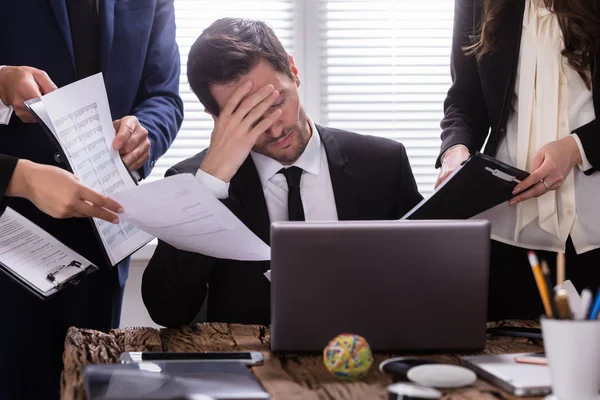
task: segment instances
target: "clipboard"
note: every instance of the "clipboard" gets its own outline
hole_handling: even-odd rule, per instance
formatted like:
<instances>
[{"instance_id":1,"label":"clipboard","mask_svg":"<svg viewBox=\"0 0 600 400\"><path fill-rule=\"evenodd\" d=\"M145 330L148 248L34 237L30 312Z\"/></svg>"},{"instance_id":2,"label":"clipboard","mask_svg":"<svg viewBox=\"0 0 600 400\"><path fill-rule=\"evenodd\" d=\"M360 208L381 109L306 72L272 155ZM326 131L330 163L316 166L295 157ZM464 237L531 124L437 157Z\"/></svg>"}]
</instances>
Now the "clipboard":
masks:
<instances>
[{"instance_id":1,"label":"clipboard","mask_svg":"<svg viewBox=\"0 0 600 400\"><path fill-rule=\"evenodd\" d=\"M0 271L5 274L22 287L38 298L44 301L50 299L64 289L78 284L82 278L100 269L94 264L90 263L86 266L80 266L78 267L80 271L76 274L61 282L57 282L51 290L44 292L15 272L4 264L0 263ZM72 267L71 265L67 265L64 267ZM73 260L70 262L73 263L77 261Z\"/></svg>"},{"instance_id":2,"label":"clipboard","mask_svg":"<svg viewBox=\"0 0 600 400\"><path fill-rule=\"evenodd\" d=\"M98 267L62 243L35 224L8 206L5 211L8 219L7 224L17 228L13 232L20 236L19 229L24 230L26 234L34 237L28 242L20 243L9 235L3 238L2 257L11 257L11 244L16 244L12 256L18 253L21 258L16 260L13 266L0 259L0 271L5 274L19 285L41 300L46 300L55 296L59 291L77 284L84 277L98 270ZM40 267L39 265L26 267L21 273L16 268L18 264L26 263L35 258L36 253L51 265ZM57 253L64 259L66 256L66 261L52 260L52 255ZM61 277L60 273L69 272L68 276ZM4 234L6 225L2 225ZM44 249L50 250L43 254Z\"/></svg>"},{"instance_id":3,"label":"clipboard","mask_svg":"<svg viewBox=\"0 0 600 400\"><path fill-rule=\"evenodd\" d=\"M472 155L439 186L429 198L423 200L400 219L413 220L436 219L469 219L497 205L509 200L513 197L512 191L516 185L529 176L528 172L518 169L477 151Z\"/></svg>"}]
</instances>

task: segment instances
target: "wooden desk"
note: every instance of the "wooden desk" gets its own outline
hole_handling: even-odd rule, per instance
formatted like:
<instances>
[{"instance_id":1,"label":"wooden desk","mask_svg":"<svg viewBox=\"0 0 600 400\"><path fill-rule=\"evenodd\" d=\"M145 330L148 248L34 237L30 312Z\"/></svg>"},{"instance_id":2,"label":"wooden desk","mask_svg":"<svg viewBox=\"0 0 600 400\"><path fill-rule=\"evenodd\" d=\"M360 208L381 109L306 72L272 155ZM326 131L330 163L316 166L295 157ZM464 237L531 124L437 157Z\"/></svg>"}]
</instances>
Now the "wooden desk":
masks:
<instances>
[{"instance_id":1,"label":"wooden desk","mask_svg":"<svg viewBox=\"0 0 600 400\"><path fill-rule=\"evenodd\" d=\"M63 359L65 367L61 382L61 400L84 400L80 369L83 365L98 363L117 363L122 352L131 351L261 351L265 358L264 365L251 368L254 374L275 400L284 399L299 400L350 399L387 399L385 387L392 382L390 378L378 370L379 363L385 359L400 354L376 354L373 366L365 378L357 382L347 382L339 380L327 371L320 356L273 355L269 351L269 329L263 326L227 324L201 324L179 329L164 329L142 328L120 329L105 333L86 329L70 328L67 334ZM444 400L513 400L515 398L480 380L473 387L445 393ZM489 337L484 353L492 354L542 351L540 346L526 340L502 337ZM465 354L455 354L419 355L448 363L458 363L458 357ZM503 324L519 326L539 326L534 323L523 321L510 321Z\"/></svg>"}]
</instances>

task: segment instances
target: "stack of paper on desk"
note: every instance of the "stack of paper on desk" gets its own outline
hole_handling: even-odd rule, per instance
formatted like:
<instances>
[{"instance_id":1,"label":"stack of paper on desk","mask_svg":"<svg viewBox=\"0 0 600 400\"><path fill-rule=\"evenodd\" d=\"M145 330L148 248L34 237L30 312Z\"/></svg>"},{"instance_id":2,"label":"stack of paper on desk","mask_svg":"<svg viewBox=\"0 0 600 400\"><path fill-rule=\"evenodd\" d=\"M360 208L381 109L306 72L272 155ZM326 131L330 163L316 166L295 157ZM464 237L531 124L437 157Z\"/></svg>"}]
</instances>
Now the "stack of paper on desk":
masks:
<instances>
[{"instance_id":1,"label":"stack of paper on desk","mask_svg":"<svg viewBox=\"0 0 600 400\"><path fill-rule=\"evenodd\" d=\"M113 198L123 206L124 212L121 217L139 228L180 249L220 258L239 260L270 260L270 248L248 228L222 203L191 174L179 174L113 194Z\"/></svg>"},{"instance_id":2,"label":"stack of paper on desk","mask_svg":"<svg viewBox=\"0 0 600 400\"><path fill-rule=\"evenodd\" d=\"M100 73L61 88L37 99L30 100L25 103L64 155L72 172L85 184L98 192L111 196L118 191L134 187L136 183L123 163L117 150L112 147L115 133L102 74ZM113 224L94 218L94 227L104 248L107 261L110 265L115 265L154 238L128 223Z\"/></svg>"}]
</instances>

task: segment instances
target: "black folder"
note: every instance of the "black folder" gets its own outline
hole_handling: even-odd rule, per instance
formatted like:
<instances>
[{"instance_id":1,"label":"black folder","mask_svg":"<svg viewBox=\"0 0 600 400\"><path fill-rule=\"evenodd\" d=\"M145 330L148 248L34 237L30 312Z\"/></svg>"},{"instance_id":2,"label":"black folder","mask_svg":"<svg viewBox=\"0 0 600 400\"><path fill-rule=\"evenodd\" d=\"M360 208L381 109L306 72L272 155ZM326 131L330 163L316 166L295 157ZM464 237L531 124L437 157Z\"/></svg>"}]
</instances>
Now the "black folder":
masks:
<instances>
[{"instance_id":1,"label":"black folder","mask_svg":"<svg viewBox=\"0 0 600 400\"><path fill-rule=\"evenodd\" d=\"M65 169L71 173L75 174L63 147L50 128L44 121L42 117L35 111L32 105L41 101L41 98L36 98L23 102L28 111L35 117L42 128L56 147L57 154L59 154L65 165ZM153 239L149 239L146 243L141 244L138 248L130 252L128 256L122 258L114 263L111 260L100 236L98 229L94 223L92 218L88 218L95 236L101 248L105 260L110 269L112 268L151 241ZM127 171L133 182L137 185L139 184L130 171L126 168Z\"/></svg>"},{"instance_id":2,"label":"black folder","mask_svg":"<svg viewBox=\"0 0 600 400\"><path fill-rule=\"evenodd\" d=\"M509 200L513 197L512 191L516 185L529 176L528 172L513 167L487 155L477 152L469 158L433 192L429 198L423 200L402 218L410 220L442 219L468 219L499 204Z\"/></svg>"}]
</instances>

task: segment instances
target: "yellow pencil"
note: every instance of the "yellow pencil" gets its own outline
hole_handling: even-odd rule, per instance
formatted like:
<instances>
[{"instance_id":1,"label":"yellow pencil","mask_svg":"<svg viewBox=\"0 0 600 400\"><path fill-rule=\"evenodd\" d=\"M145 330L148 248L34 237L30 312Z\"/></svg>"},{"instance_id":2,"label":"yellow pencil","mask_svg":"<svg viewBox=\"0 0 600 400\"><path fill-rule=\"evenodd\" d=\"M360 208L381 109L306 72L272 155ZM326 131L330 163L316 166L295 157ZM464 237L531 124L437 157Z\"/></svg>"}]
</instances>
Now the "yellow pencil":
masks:
<instances>
[{"instance_id":1,"label":"yellow pencil","mask_svg":"<svg viewBox=\"0 0 600 400\"><path fill-rule=\"evenodd\" d=\"M534 251L528 251L528 257L532 270L543 304L545 311L547 317L553 318L553 315L550 300L548 289L544 279L538 259Z\"/></svg>"},{"instance_id":2,"label":"yellow pencil","mask_svg":"<svg viewBox=\"0 0 600 400\"><path fill-rule=\"evenodd\" d=\"M557 253L557 286L563 287L561 286L563 285L565 278L565 257L563 253Z\"/></svg>"}]
</instances>

